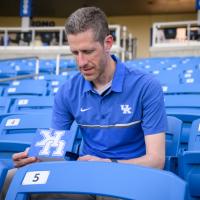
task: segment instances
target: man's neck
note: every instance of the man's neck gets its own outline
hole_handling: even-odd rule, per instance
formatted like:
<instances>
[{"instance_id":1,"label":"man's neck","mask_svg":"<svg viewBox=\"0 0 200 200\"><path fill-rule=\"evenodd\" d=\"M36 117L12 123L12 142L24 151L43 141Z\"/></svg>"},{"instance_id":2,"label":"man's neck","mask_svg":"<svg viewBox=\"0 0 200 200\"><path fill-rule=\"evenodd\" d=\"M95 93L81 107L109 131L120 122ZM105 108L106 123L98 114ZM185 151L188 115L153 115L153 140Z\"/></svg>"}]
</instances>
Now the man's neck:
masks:
<instances>
[{"instance_id":1,"label":"man's neck","mask_svg":"<svg viewBox=\"0 0 200 200\"><path fill-rule=\"evenodd\" d=\"M102 77L94 82L93 83L94 87L96 90L100 90L106 86L110 81L112 81L114 74L116 66L116 64L114 60L113 60L111 56L108 60L109 61L105 64L107 65L106 69L107 69L106 73L103 74Z\"/></svg>"}]
</instances>

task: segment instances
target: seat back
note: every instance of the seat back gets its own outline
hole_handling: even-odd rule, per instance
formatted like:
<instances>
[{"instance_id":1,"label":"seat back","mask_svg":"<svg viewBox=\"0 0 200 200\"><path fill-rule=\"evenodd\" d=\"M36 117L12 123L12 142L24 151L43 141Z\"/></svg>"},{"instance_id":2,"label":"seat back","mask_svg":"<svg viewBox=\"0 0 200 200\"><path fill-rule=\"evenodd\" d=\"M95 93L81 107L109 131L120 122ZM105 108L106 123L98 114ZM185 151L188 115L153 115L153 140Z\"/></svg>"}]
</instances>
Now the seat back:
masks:
<instances>
[{"instance_id":1,"label":"seat back","mask_svg":"<svg viewBox=\"0 0 200 200\"><path fill-rule=\"evenodd\" d=\"M165 95L165 105L167 113L167 114L179 117L180 118L185 121L192 121L200 117L200 95L189 95L182 94L178 95Z\"/></svg>"},{"instance_id":2,"label":"seat back","mask_svg":"<svg viewBox=\"0 0 200 200\"><path fill-rule=\"evenodd\" d=\"M177 168L178 156L180 149L180 142L182 127L182 121L179 119L175 117L171 116L167 116L168 123L168 127L166 133L166 157L164 169L172 172L177 173Z\"/></svg>"},{"instance_id":3,"label":"seat back","mask_svg":"<svg viewBox=\"0 0 200 200\"><path fill-rule=\"evenodd\" d=\"M0 158L3 159L11 159L11 157L14 152L18 152L22 151L31 144L33 137L36 132L37 128L50 128L51 124L51 114L26 114L12 115L5 117L2 121L0 125Z\"/></svg>"},{"instance_id":4,"label":"seat back","mask_svg":"<svg viewBox=\"0 0 200 200\"><path fill-rule=\"evenodd\" d=\"M5 90L5 92L4 96L15 96L30 95L41 96L45 96L47 93L47 85L46 81L42 80L37 80L39 81L33 80L25 80L21 81L16 81L12 82L10 86Z\"/></svg>"},{"instance_id":5,"label":"seat back","mask_svg":"<svg viewBox=\"0 0 200 200\"><path fill-rule=\"evenodd\" d=\"M183 122L183 127L181 137L181 149L183 150L187 150L188 146L189 135L192 122L197 119L200 118L200 95L196 95L192 94L189 95L185 94L180 94L178 95L165 95L165 103L166 111L167 115L174 116L182 120Z\"/></svg>"},{"instance_id":6,"label":"seat back","mask_svg":"<svg viewBox=\"0 0 200 200\"><path fill-rule=\"evenodd\" d=\"M116 197L124 199L138 199L147 200L151 199L156 200L172 200L176 199L183 200L185 196L186 183L174 174L170 172L139 166L127 164L99 162L61 161L60 162L56 162L34 163L19 169L13 179L6 196L6 200L13 200L15 199L22 200L28 199L30 194L45 193L68 193L89 194Z\"/></svg>"},{"instance_id":7,"label":"seat back","mask_svg":"<svg viewBox=\"0 0 200 200\"><path fill-rule=\"evenodd\" d=\"M170 69L170 71L166 70L155 70L151 72L155 75L155 76L160 82L163 85L168 85L169 83L172 84L178 85L180 84L179 75L179 71L174 69L173 68L173 73ZM170 80L169 78L170 76Z\"/></svg>"},{"instance_id":8,"label":"seat back","mask_svg":"<svg viewBox=\"0 0 200 200\"><path fill-rule=\"evenodd\" d=\"M180 142L181 133L182 127L182 121L175 117L171 116L167 116L168 124L168 128L166 132L166 155L169 156L177 156L179 152Z\"/></svg>"},{"instance_id":9,"label":"seat back","mask_svg":"<svg viewBox=\"0 0 200 200\"><path fill-rule=\"evenodd\" d=\"M0 96L2 96L3 92L3 87L0 87Z\"/></svg>"},{"instance_id":10,"label":"seat back","mask_svg":"<svg viewBox=\"0 0 200 200\"><path fill-rule=\"evenodd\" d=\"M0 161L0 193L1 193L3 186L4 182L8 169L7 165L2 161Z\"/></svg>"},{"instance_id":11,"label":"seat back","mask_svg":"<svg viewBox=\"0 0 200 200\"><path fill-rule=\"evenodd\" d=\"M182 153L184 154L180 156L179 161L179 173L181 177L187 181L189 190L189 199L199 199L200 197L200 192L199 188L200 182L200 143L199 145L200 137L200 119L196 119L198 120L193 121L190 131L190 134L188 146L188 150Z\"/></svg>"},{"instance_id":12,"label":"seat back","mask_svg":"<svg viewBox=\"0 0 200 200\"><path fill-rule=\"evenodd\" d=\"M8 97L0 97L0 114L6 114L9 110L9 108L11 104L11 99Z\"/></svg>"},{"instance_id":13,"label":"seat back","mask_svg":"<svg viewBox=\"0 0 200 200\"><path fill-rule=\"evenodd\" d=\"M189 140L188 145L188 151L199 151L200 153L200 118L194 121L193 122L191 128Z\"/></svg>"},{"instance_id":14,"label":"seat back","mask_svg":"<svg viewBox=\"0 0 200 200\"><path fill-rule=\"evenodd\" d=\"M170 84L163 86L163 90L164 94L168 95L171 94L200 94L200 84L178 84L176 85Z\"/></svg>"},{"instance_id":15,"label":"seat back","mask_svg":"<svg viewBox=\"0 0 200 200\"><path fill-rule=\"evenodd\" d=\"M17 98L14 103L11 109L10 108L10 112L17 113L35 113L33 112L42 113L47 112L51 113L53 105L53 101L54 101L53 97L49 96L40 96L42 97L34 96L27 96L23 98Z\"/></svg>"}]
</instances>

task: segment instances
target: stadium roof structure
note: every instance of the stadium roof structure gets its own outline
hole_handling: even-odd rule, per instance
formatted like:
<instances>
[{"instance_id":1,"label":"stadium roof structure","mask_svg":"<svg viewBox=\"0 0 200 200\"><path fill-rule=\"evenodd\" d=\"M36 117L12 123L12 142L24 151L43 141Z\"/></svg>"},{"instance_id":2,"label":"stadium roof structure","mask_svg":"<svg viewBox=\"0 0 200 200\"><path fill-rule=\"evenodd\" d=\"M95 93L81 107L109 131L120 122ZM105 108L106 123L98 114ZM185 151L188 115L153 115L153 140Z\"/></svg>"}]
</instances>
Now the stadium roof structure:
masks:
<instances>
[{"instance_id":1,"label":"stadium roof structure","mask_svg":"<svg viewBox=\"0 0 200 200\"><path fill-rule=\"evenodd\" d=\"M105 11L108 16L115 16L138 15L164 14L191 13L195 13L195 0L122 0L124 1L118 0L78 0L74 1L70 0L33 0L32 7L32 13L33 17L56 17L60 18L63 17L67 17L71 13L78 8L86 6L95 6L99 7ZM5 1L1 1L0 10L0 16L19 16L19 1L7 0L3 0Z\"/></svg>"}]
</instances>

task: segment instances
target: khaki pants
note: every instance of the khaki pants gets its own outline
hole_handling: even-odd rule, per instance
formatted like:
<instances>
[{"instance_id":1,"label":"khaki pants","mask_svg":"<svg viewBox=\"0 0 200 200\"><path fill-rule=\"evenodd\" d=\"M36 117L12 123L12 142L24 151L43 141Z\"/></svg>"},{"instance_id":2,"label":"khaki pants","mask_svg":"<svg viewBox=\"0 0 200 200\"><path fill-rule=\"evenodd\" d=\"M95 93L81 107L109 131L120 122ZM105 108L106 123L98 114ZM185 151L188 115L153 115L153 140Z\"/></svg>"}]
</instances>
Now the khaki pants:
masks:
<instances>
[{"instance_id":1,"label":"khaki pants","mask_svg":"<svg viewBox=\"0 0 200 200\"><path fill-rule=\"evenodd\" d=\"M39 199L42 200L51 200L55 199L60 200L66 199L67 200L120 200L117 198L107 197L91 195L71 194L33 194L30 199L33 200ZM2 192L0 195L0 200L5 200L6 193L8 189L12 179L17 170L16 168L14 169L9 170L4 185Z\"/></svg>"}]
</instances>

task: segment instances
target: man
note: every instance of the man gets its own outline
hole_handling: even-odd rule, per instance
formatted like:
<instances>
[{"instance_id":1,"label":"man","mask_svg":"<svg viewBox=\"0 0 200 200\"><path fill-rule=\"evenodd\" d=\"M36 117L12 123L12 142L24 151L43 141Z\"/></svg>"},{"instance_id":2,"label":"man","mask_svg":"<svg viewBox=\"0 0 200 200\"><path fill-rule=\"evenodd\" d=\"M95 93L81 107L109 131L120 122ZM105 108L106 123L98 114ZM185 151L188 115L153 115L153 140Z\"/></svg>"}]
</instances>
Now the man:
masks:
<instances>
[{"instance_id":1,"label":"man","mask_svg":"<svg viewBox=\"0 0 200 200\"><path fill-rule=\"evenodd\" d=\"M113 43L113 39L109 32L108 26L105 14L100 9L93 7L86 7L77 10L70 16L65 26L68 41L72 52L75 58L81 74L76 75L62 86L56 96L52 119L52 128L59 129L69 129L73 121L76 120L80 127L83 137L83 147L78 160L99 161L112 161L109 159L117 159L118 162L137 164L158 168L163 168L165 157L165 138L164 134L166 127L166 118L164 106L162 90L159 84L152 76L136 70L129 70L114 56L110 56L110 51ZM19 167L35 160L34 158L21 159L16 155L12 156L17 167Z\"/></svg>"},{"instance_id":2,"label":"man","mask_svg":"<svg viewBox=\"0 0 200 200\"><path fill-rule=\"evenodd\" d=\"M110 161L110 159L115 159L119 162L138 164L158 168L163 168L165 157L165 138L164 133L165 129L166 119L164 108L162 91L160 85L149 75L136 70L130 71L114 56L110 56L110 51L113 43L113 39L109 32L108 26L105 15L100 9L92 7L82 8L71 15L65 26L69 45L78 65L80 73L61 87L55 99L55 103L53 111L53 128L58 129L69 129L73 121L76 120L81 130L83 138L83 145L80 154L79 160L90 161Z\"/></svg>"},{"instance_id":3,"label":"man","mask_svg":"<svg viewBox=\"0 0 200 200\"><path fill-rule=\"evenodd\" d=\"M165 140L166 118L164 107L163 95L161 87L157 81L150 75L136 70L128 70L124 64L114 56L110 56L110 51L113 44L113 39L109 32L107 20L105 15L99 8L93 7L87 7L76 10L69 18L65 27L69 45L78 65L80 73L76 75L62 86L56 95L52 118L52 128L57 129L69 129L74 119L78 123L83 137L83 142L78 161L89 161L118 162L142 165L162 169L164 165L165 157ZM32 157L27 157L27 151L13 155L13 160L16 167L20 167L29 163L38 161Z\"/></svg>"}]
</instances>

